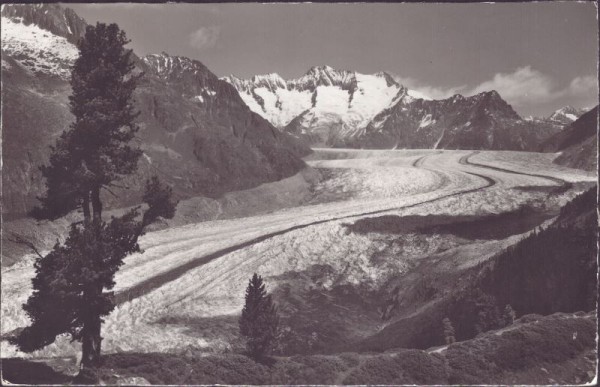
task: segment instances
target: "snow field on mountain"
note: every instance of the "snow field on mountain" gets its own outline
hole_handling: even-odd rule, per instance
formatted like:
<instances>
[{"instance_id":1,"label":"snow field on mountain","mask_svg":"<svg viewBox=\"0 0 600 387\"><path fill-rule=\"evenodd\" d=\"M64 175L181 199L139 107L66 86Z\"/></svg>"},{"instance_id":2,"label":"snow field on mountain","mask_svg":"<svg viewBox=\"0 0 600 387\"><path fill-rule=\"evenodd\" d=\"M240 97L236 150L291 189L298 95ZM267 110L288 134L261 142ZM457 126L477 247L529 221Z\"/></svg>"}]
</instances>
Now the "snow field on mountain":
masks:
<instances>
[{"instance_id":1,"label":"snow field on mountain","mask_svg":"<svg viewBox=\"0 0 600 387\"><path fill-rule=\"evenodd\" d=\"M371 119L382 110L390 106L401 88L399 85L394 85L388 86L386 79L380 76L372 75L365 75L357 73L356 78L358 87L354 94L353 98L350 104L349 114L355 113L363 119L355 124L366 126Z\"/></svg>"},{"instance_id":2,"label":"snow field on mountain","mask_svg":"<svg viewBox=\"0 0 600 387\"><path fill-rule=\"evenodd\" d=\"M259 114L276 126L284 127L303 112L302 123L305 127L320 127L329 123L339 123L344 130L353 133L363 128L380 112L396 103L403 94L398 94L403 88L398 84L390 84L383 73L373 74L364 74L338 71L326 66L322 68L315 68L299 79L285 81L276 74L255 77L251 80L243 80L232 77L222 78L235 86L243 100L251 110ZM356 88L352 94L349 89L351 82L355 82ZM409 90L408 94L419 98L424 96ZM314 91L316 99L314 107L312 101ZM255 95L262 99L262 104L256 99Z\"/></svg>"},{"instance_id":3,"label":"snow field on mountain","mask_svg":"<svg viewBox=\"0 0 600 387\"><path fill-rule=\"evenodd\" d=\"M566 114L564 115L572 121L575 121L578 117L576 115L572 114Z\"/></svg>"},{"instance_id":4,"label":"snow field on mountain","mask_svg":"<svg viewBox=\"0 0 600 387\"><path fill-rule=\"evenodd\" d=\"M340 136L355 134L361 129L365 128L372 119L380 112L393 104L400 89L399 85L388 86L385 78L374 75L366 75L355 73L357 87L352 94L338 86L317 86L316 91L316 104L303 117L302 123L305 128L320 127L328 123L340 123Z\"/></svg>"},{"instance_id":5,"label":"snow field on mountain","mask_svg":"<svg viewBox=\"0 0 600 387\"><path fill-rule=\"evenodd\" d=\"M316 90L317 95L316 104L313 110L315 114L335 113L340 115L346 113L348 109L348 101L350 94L348 90L344 90L338 86L318 86Z\"/></svg>"},{"instance_id":6,"label":"snow field on mountain","mask_svg":"<svg viewBox=\"0 0 600 387\"><path fill-rule=\"evenodd\" d=\"M55 75L65 78L70 77L70 67L74 61L78 56L78 51L76 47L65 38L55 35L48 31L44 30L33 24L27 25L12 20L6 17L1 17L2 49L12 57L20 62L31 71Z\"/></svg>"},{"instance_id":7,"label":"snow field on mountain","mask_svg":"<svg viewBox=\"0 0 600 387\"><path fill-rule=\"evenodd\" d=\"M253 91L264 100L264 108L259 105L252 95L240 92L242 98L252 110L261 115L275 126L280 127L284 127L294 118L312 106L312 93L308 90L301 91L294 89L289 90L284 88L278 88L273 92L264 87L259 87Z\"/></svg>"},{"instance_id":8,"label":"snow field on mountain","mask_svg":"<svg viewBox=\"0 0 600 387\"><path fill-rule=\"evenodd\" d=\"M406 262L400 259L377 267L368 260L378 244L365 236L347 232L342 223L350 223L359 218L378 215L368 213L379 210L388 210L385 214L476 214L497 213L517 209L522 204L541 199L541 194L510 189L524 185L557 185L547 179L520 175L462 164L461 160L473 153L468 151L356 151L340 150L338 160L310 160L313 166L334 170L333 182L323 182L322 192L335 191L348 194L347 199L286 209L269 214L236 219L205 222L148 233L139 241L145 253L129 256L116 278L116 291L122 291L166 271L223 248L244 242L265 234L321 220L331 221L294 230L224 255L188 271L174 281L165 283L144 295L118 306L105 322L103 348L107 353L125 350L144 351L176 351L191 345L209 351L224 350L237 340L236 316L241 309L246 282L253 272L259 272L273 290L280 275L297 273L314 265L327 265L333 268L334 276L324 282L324 286L339 283L377 285L390 273L396 273L406 269ZM27 324L27 319L20 307L29 294L34 260L30 257L3 271L2 334ZM76 356L78 347L64 338L31 356ZM450 195L487 186L487 180L469 173L492 177L498 184L485 189L455 196ZM3 342L2 356L16 355L15 349ZM319 151L315 158L335 157L335 151ZM436 199L442 199L408 208L397 208ZM530 158L522 157L520 162L527 162Z\"/></svg>"}]
</instances>

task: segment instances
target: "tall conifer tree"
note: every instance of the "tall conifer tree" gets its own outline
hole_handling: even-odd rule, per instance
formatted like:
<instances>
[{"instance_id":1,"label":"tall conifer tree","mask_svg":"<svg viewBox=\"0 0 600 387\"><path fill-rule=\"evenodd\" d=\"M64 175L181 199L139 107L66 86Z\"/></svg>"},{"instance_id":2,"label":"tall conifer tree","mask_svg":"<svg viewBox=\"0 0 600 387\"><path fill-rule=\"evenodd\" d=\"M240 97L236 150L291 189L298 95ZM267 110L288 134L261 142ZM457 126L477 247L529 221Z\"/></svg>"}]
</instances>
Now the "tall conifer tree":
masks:
<instances>
[{"instance_id":1,"label":"tall conifer tree","mask_svg":"<svg viewBox=\"0 0 600 387\"><path fill-rule=\"evenodd\" d=\"M135 75L130 51L124 47L128 42L125 33L115 24L98 23L87 27L85 35L78 44L80 56L76 61L72 72L70 105L76 121L60 136L52 150L48 165L41 168L46 184L46 193L40 200L42 205L33 210L33 216L42 219L56 219L79 207L83 213L83 222L74 223L65 242L56 244L51 252L39 258L35 264L36 276L33 280L33 293L23 307L33 323L10 341L24 351L34 351L52 343L59 334L67 333L75 340L82 342L82 368L92 368L98 364L101 352L101 327L103 320L114 308L112 289L114 285L114 276L126 256L140 250L137 242L145 226L158 216L173 217L174 207L170 189L162 187L157 179L149 180L146 187L153 190L145 195L150 208L140 220L139 208L135 208L124 215L106 222L102 218L101 190L135 171L142 151L129 144L138 130L135 120L138 114L134 107L133 94L141 74Z\"/></svg>"},{"instance_id":2,"label":"tall conifer tree","mask_svg":"<svg viewBox=\"0 0 600 387\"><path fill-rule=\"evenodd\" d=\"M261 358L269 354L277 338L279 320L276 309L271 297L266 292L262 277L255 273L247 286L245 297L245 304L239 321L240 333L247 338L247 346L249 354L256 358Z\"/></svg>"},{"instance_id":3,"label":"tall conifer tree","mask_svg":"<svg viewBox=\"0 0 600 387\"><path fill-rule=\"evenodd\" d=\"M133 93L142 74L133 75L134 65L131 58L132 52L124 47L128 42L125 33L115 24L98 23L95 27L88 25L85 35L78 44L79 56L74 65L71 80L72 94L69 98L71 111L76 119L69 129L62 134L53 148L49 164L40 168L48 186L45 195L40 198L41 206L34 210L33 215L39 218L55 219L81 206L86 220L100 220L102 216L101 190L136 170L141 150L129 144L139 129L134 120L139 115L134 106Z\"/></svg>"}]
</instances>

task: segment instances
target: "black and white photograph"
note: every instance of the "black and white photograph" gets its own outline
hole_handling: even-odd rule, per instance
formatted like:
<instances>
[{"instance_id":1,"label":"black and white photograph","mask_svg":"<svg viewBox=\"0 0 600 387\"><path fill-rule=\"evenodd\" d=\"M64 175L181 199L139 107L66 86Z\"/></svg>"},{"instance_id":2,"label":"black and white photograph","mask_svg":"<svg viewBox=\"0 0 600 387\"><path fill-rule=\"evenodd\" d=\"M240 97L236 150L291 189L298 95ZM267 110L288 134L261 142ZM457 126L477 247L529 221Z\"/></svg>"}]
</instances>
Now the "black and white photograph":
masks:
<instances>
[{"instance_id":1,"label":"black and white photograph","mask_svg":"<svg viewBox=\"0 0 600 387\"><path fill-rule=\"evenodd\" d=\"M598 116L599 30L597 1L399 2L222 2L5 3L1 5L1 384L7 385L590 385L598 384Z\"/></svg>"}]
</instances>

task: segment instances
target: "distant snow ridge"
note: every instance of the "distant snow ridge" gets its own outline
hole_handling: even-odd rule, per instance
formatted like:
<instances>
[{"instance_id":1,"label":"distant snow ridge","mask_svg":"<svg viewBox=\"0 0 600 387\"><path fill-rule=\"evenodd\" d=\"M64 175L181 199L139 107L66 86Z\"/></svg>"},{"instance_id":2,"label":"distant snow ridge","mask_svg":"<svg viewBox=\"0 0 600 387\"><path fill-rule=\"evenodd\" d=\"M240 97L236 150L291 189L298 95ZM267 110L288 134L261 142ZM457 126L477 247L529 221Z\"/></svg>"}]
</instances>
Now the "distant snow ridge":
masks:
<instances>
[{"instance_id":1,"label":"distant snow ridge","mask_svg":"<svg viewBox=\"0 0 600 387\"><path fill-rule=\"evenodd\" d=\"M13 18L1 17L2 50L28 70L33 72L57 76L64 79L70 78L71 67L78 56L78 51L75 45L69 42L66 38L58 36L33 24L25 25L20 18Z\"/></svg>"},{"instance_id":2,"label":"distant snow ridge","mask_svg":"<svg viewBox=\"0 0 600 387\"><path fill-rule=\"evenodd\" d=\"M295 119L305 127L326 125L336 123L347 131L355 132L366 127L369 122L378 114L406 95L416 98L424 98L420 93L405 88L394 80L390 75L384 72L369 75L356 72L335 69L329 66L314 66L301 78L285 80L276 73L255 76L251 79L242 79L232 76L221 78L232 84L238 91L241 97L250 109L263 117L279 128L284 128Z\"/></svg>"},{"instance_id":3,"label":"distant snow ridge","mask_svg":"<svg viewBox=\"0 0 600 387\"><path fill-rule=\"evenodd\" d=\"M588 110L584 109L578 109L571 106L566 106L560 109L559 109L552 113L549 118L550 120L559 122L564 124L568 124L576 120Z\"/></svg>"},{"instance_id":4,"label":"distant snow ridge","mask_svg":"<svg viewBox=\"0 0 600 387\"><path fill-rule=\"evenodd\" d=\"M160 76L164 78L175 75L187 73L199 74L207 71L206 67L199 62L185 57L171 56L164 52L160 54L150 54L143 58L144 63L149 66Z\"/></svg>"},{"instance_id":5,"label":"distant snow ridge","mask_svg":"<svg viewBox=\"0 0 600 387\"><path fill-rule=\"evenodd\" d=\"M149 70L154 73L167 82L175 82L183 85L182 93L191 95L193 101L203 104L210 100L214 100L217 94L214 82L219 82L215 76L199 61L190 59L186 57L171 56L163 52L160 54L152 54L145 56L142 60Z\"/></svg>"}]
</instances>

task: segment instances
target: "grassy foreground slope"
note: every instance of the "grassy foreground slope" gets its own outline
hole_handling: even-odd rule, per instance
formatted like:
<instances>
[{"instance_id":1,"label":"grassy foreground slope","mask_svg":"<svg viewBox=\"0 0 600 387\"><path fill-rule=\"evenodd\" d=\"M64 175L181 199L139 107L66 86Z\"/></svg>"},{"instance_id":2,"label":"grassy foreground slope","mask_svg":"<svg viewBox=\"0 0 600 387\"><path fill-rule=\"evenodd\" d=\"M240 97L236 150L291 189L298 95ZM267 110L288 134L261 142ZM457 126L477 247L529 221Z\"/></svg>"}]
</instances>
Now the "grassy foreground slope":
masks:
<instances>
[{"instance_id":1,"label":"grassy foreground slope","mask_svg":"<svg viewBox=\"0 0 600 387\"><path fill-rule=\"evenodd\" d=\"M283 357L272 358L268 363L258 363L242 355L233 354L206 356L189 351L184 354L152 354L124 353L105 356L103 366L99 374L100 381L109 385L126 382L158 384L383 384L495 384L525 383L541 384L590 382L596 371L596 319L593 313L580 313L570 314L559 313L549 316L525 315L506 328L481 334L474 339L427 351L411 349L396 349L381 354L361 353ZM48 384L49 377L57 383L69 383L69 378L40 364L18 359L3 359L3 379L12 383L37 383L36 374L43 371Z\"/></svg>"}]
</instances>

